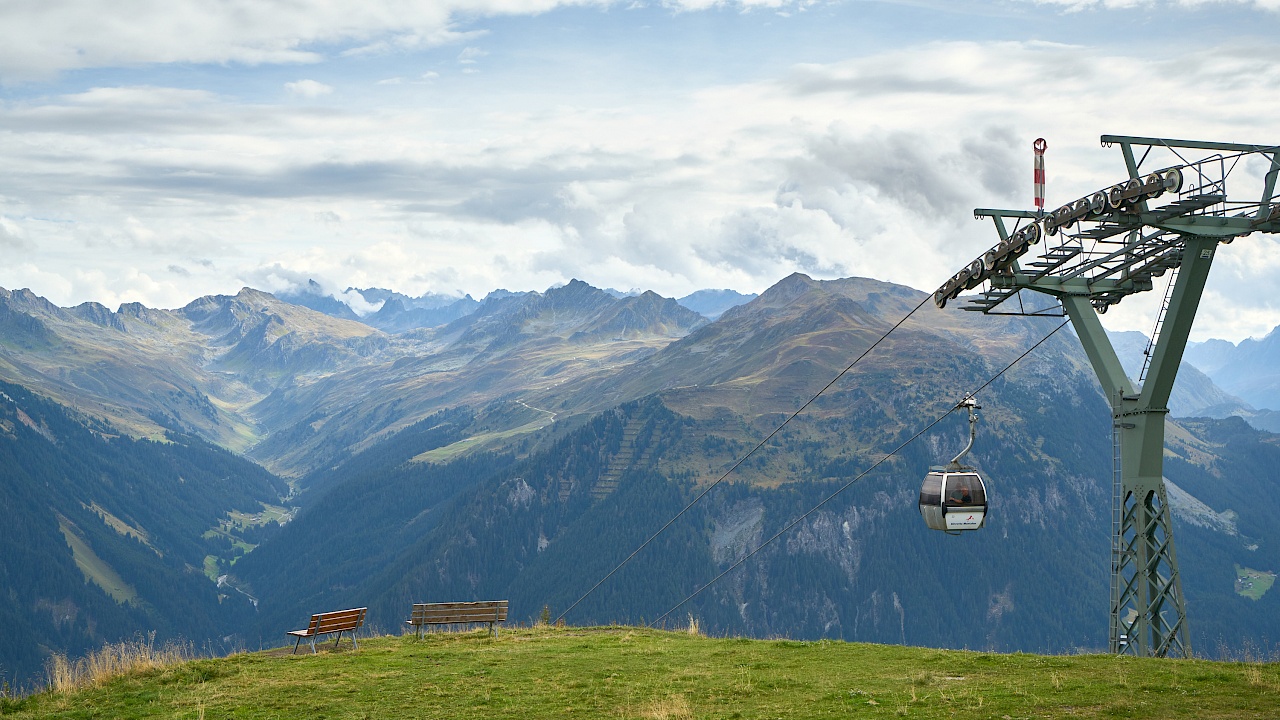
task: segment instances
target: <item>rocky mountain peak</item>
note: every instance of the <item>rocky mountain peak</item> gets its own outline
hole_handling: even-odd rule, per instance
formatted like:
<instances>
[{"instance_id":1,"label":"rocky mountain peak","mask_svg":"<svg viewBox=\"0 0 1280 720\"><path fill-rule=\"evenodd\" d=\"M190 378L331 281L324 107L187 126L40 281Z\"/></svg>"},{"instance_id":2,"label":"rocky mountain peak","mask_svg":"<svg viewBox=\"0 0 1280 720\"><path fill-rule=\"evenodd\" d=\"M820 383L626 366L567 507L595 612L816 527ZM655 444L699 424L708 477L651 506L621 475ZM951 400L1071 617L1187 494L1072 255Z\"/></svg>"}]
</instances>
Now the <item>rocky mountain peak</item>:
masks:
<instances>
[{"instance_id":1,"label":"rocky mountain peak","mask_svg":"<svg viewBox=\"0 0 1280 720\"><path fill-rule=\"evenodd\" d=\"M279 301L273 295L250 287L243 287L235 297L238 301L250 304L273 304Z\"/></svg>"},{"instance_id":2,"label":"rocky mountain peak","mask_svg":"<svg viewBox=\"0 0 1280 720\"><path fill-rule=\"evenodd\" d=\"M373 318L386 317L405 312L407 308L404 301L399 297L394 295L387 298L380 309L372 316Z\"/></svg>"},{"instance_id":3,"label":"rocky mountain peak","mask_svg":"<svg viewBox=\"0 0 1280 720\"><path fill-rule=\"evenodd\" d=\"M100 303L90 301L83 303L70 309L71 314L81 319L99 326L122 331L126 329L121 319Z\"/></svg>"},{"instance_id":4,"label":"rocky mountain peak","mask_svg":"<svg viewBox=\"0 0 1280 720\"><path fill-rule=\"evenodd\" d=\"M43 297L36 294L29 289L24 288L10 292L7 299L14 308L25 312L66 319L67 315L63 310Z\"/></svg>"},{"instance_id":5,"label":"rocky mountain peak","mask_svg":"<svg viewBox=\"0 0 1280 720\"><path fill-rule=\"evenodd\" d=\"M307 284L292 290L276 293L275 297L279 300L318 311L331 316L349 320L360 320L358 316L347 303L325 292L322 286L313 280L308 280Z\"/></svg>"},{"instance_id":6,"label":"rocky mountain peak","mask_svg":"<svg viewBox=\"0 0 1280 720\"><path fill-rule=\"evenodd\" d=\"M557 288L548 289L542 296L554 306L563 307L576 306L580 307L589 306L595 307L617 301L616 299L604 291L578 279L572 279L569 283Z\"/></svg>"},{"instance_id":7,"label":"rocky mountain peak","mask_svg":"<svg viewBox=\"0 0 1280 720\"><path fill-rule=\"evenodd\" d=\"M797 272L788 276L769 288L757 298L748 303L735 306L725 311L721 317L725 319L735 317L740 313L748 310L777 309L785 307L804 295L820 288L821 284L803 273Z\"/></svg>"},{"instance_id":8,"label":"rocky mountain peak","mask_svg":"<svg viewBox=\"0 0 1280 720\"><path fill-rule=\"evenodd\" d=\"M709 319L714 320L733 307L744 304L758 297L756 293L745 294L729 289L703 289L676 300L683 306L701 314Z\"/></svg>"},{"instance_id":9,"label":"rocky mountain peak","mask_svg":"<svg viewBox=\"0 0 1280 720\"><path fill-rule=\"evenodd\" d=\"M120 316L137 319L146 322L150 323L155 321L154 313L151 309L140 303L136 302L131 302L127 303L122 303L116 312Z\"/></svg>"}]
</instances>

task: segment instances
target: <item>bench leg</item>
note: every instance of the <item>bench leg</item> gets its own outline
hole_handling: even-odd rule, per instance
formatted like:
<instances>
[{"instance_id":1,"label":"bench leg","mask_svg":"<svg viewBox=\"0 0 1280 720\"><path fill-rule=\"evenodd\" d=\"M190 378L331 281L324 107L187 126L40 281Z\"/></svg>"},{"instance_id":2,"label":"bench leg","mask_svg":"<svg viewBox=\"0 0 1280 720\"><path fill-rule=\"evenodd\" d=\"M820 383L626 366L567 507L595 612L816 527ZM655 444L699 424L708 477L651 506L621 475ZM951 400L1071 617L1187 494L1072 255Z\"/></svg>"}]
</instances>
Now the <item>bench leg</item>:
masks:
<instances>
[{"instance_id":1,"label":"bench leg","mask_svg":"<svg viewBox=\"0 0 1280 720\"><path fill-rule=\"evenodd\" d=\"M292 654L296 654L296 652L299 646L300 646L300 642L302 638L302 636L298 636L297 642L295 644L295 649Z\"/></svg>"},{"instance_id":2,"label":"bench leg","mask_svg":"<svg viewBox=\"0 0 1280 720\"><path fill-rule=\"evenodd\" d=\"M313 654L317 654L315 636L313 635L310 640L310 644Z\"/></svg>"},{"instance_id":3,"label":"bench leg","mask_svg":"<svg viewBox=\"0 0 1280 720\"><path fill-rule=\"evenodd\" d=\"M334 650L338 645L340 641L342 633L342 631L339 631L335 639Z\"/></svg>"}]
</instances>

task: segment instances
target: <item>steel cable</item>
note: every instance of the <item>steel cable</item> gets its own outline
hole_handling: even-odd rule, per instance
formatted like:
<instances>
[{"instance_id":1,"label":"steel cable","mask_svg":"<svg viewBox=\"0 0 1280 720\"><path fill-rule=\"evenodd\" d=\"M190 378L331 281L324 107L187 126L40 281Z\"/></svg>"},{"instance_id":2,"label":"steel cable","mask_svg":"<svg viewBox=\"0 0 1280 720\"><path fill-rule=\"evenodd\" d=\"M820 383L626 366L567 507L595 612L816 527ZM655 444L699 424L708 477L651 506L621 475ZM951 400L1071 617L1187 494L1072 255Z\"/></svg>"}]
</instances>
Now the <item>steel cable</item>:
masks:
<instances>
[{"instance_id":1,"label":"steel cable","mask_svg":"<svg viewBox=\"0 0 1280 720\"><path fill-rule=\"evenodd\" d=\"M786 533L844 491L850 487L954 412L958 406L953 405L950 409L915 434L854 478L829 495L812 508L785 526L777 533L708 582L650 623L647 627L654 627L686 603L727 575L768 545ZM1064 327L1069 324L1069 320L1063 322L971 393L965 397L975 396Z\"/></svg>"},{"instance_id":2,"label":"steel cable","mask_svg":"<svg viewBox=\"0 0 1280 720\"><path fill-rule=\"evenodd\" d=\"M926 294L924 299L856 358L844 369L747 453L739 459L718 479L704 489L683 508L559 615L556 619L557 623L631 560L711 491L733 473L738 467L766 444L790 422L799 415L845 375L930 300L932 295Z\"/></svg>"}]
</instances>

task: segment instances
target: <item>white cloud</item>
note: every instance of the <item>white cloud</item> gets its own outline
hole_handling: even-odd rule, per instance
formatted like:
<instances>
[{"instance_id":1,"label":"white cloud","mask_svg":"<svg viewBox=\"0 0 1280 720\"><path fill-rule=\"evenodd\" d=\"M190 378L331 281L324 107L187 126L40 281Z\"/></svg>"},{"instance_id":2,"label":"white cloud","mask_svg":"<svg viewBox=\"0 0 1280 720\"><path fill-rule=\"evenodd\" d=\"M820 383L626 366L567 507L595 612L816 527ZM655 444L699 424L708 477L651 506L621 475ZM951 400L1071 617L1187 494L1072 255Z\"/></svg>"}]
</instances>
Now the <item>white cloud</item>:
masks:
<instances>
[{"instance_id":1,"label":"white cloud","mask_svg":"<svg viewBox=\"0 0 1280 720\"><path fill-rule=\"evenodd\" d=\"M298 81L286 83L285 88L288 93L295 96L312 99L333 93L333 90L331 86L309 79L303 79Z\"/></svg>"},{"instance_id":2,"label":"white cloud","mask_svg":"<svg viewBox=\"0 0 1280 720\"><path fill-rule=\"evenodd\" d=\"M489 53L477 47L468 47L462 50L458 57L459 64L475 64L479 58L486 56Z\"/></svg>"},{"instance_id":3,"label":"white cloud","mask_svg":"<svg viewBox=\"0 0 1280 720\"><path fill-rule=\"evenodd\" d=\"M0 82L48 78L63 70L98 67L116 67L160 63L232 63L254 65L269 63L314 63L323 57L312 47L324 44L356 44L355 52L372 53L460 42L475 36L453 28L455 16L485 16L541 13L565 5L608 5L607 0L442 0L430 2L405 2L398 0L372 0L355 4L330 0L300 0L296 2L208 2L204 0L49 0L45 2L13 2L0 4Z\"/></svg>"},{"instance_id":4,"label":"white cloud","mask_svg":"<svg viewBox=\"0 0 1280 720\"><path fill-rule=\"evenodd\" d=\"M331 0L298 0L294 2L209 2L205 0L48 0L44 2L10 2L0 4L0 84L48 79L66 70L174 63L262 65L320 63L331 46L341 57L377 55L471 42L487 31L460 29L458 23L485 17L540 14L564 7L586 6L604 8L627 5L626 0L434 0L427 2L376 0L354 3ZM682 11L695 11L718 7L760 8L805 7L820 4L814 0L652 0L648 5Z\"/></svg>"},{"instance_id":5,"label":"white cloud","mask_svg":"<svg viewBox=\"0 0 1280 720\"><path fill-rule=\"evenodd\" d=\"M832 63L797 66L757 80L658 95L562 95L476 104L442 81L423 102L378 106L354 102L331 108L245 103L212 94L153 87L103 88L0 105L0 131L13 140L0 145L0 211L34 252L27 260L70 280L44 293L61 303L112 299L75 293L127 293L121 286L89 283L75 273L140 271L133 299L172 307L207 292L234 292L244 283L277 290L313 278L330 288L382 286L410 293L544 288L577 276L602 286L646 287L677 296L706 286L758 291L795 269L822 277L865 274L929 290L995 241L990 225L971 220L973 206L1030 206L1030 141L1047 136L1050 204L1096 190L1124 172L1118 152L1097 147L1102 132L1275 142L1274 118L1280 111L1280 50L1270 46L1123 52L1043 42L935 42ZM1233 281L1204 303L1230 309L1213 323L1234 340L1280 318L1258 290L1280 282L1280 262L1270 254L1247 258L1235 271L1226 257L1253 242L1246 238L1226 249L1211 281ZM1107 321L1149 331L1151 310L1135 298L1108 314ZM11 266L0 268L0 286L22 276ZM1170 97L1195 99L1166 112Z\"/></svg>"},{"instance_id":6,"label":"white cloud","mask_svg":"<svg viewBox=\"0 0 1280 720\"><path fill-rule=\"evenodd\" d=\"M487 30L459 32L451 28L440 28L428 34L414 33L402 33L364 45L341 52L340 57L351 57L383 55L395 52L405 52L445 45L458 44L482 37L487 34Z\"/></svg>"},{"instance_id":7,"label":"white cloud","mask_svg":"<svg viewBox=\"0 0 1280 720\"><path fill-rule=\"evenodd\" d=\"M363 295L353 289L350 289L334 295L334 297L348 305L357 315L366 316L376 312L383 306L384 301L373 303L368 302Z\"/></svg>"},{"instance_id":8,"label":"white cloud","mask_svg":"<svg viewBox=\"0 0 1280 720\"><path fill-rule=\"evenodd\" d=\"M425 85L430 84L440 78L439 72L429 71L421 74L416 80L407 80L402 77L395 77L377 81L377 85L383 86L388 85L403 85L407 84L420 85Z\"/></svg>"},{"instance_id":9,"label":"white cloud","mask_svg":"<svg viewBox=\"0 0 1280 720\"><path fill-rule=\"evenodd\" d=\"M1280 0L1022 0L1028 2L1044 5L1061 6L1073 11L1092 9L1125 9L1143 7L1192 7L1219 5L1244 5L1272 11L1280 10Z\"/></svg>"},{"instance_id":10,"label":"white cloud","mask_svg":"<svg viewBox=\"0 0 1280 720\"><path fill-rule=\"evenodd\" d=\"M19 263L15 265L6 264L0 272L0 286L11 290L25 288L32 289L36 294L44 296L59 304L66 305L79 304L80 300L74 303L67 302L68 298L73 297L71 281L60 272L48 272L31 263Z\"/></svg>"},{"instance_id":11,"label":"white cloud","mask_svg":"<svg viewBox=\"0 0 1280 720\"><path fill-rule=\"evenodd\" d=\"M758 9L776 9L786 7L796 7L801 10L823 4L820 0L662 0L662 6L688 12L705 10L724 7L738 7L745 10Z\"/></svg>"},{"instance_id":12,"label":"white cloud","mask_svg":"<svg viewBox=\"0 0 1280 720\"><path fill-rule=\"evenodd\" d=\"M133 110L140 108L186 108L194 105L208 103L216 100L216 95L206 91L167 87L141 86L124 86L122 87L96 87L80 93L65 96L65 100L71 104L101 109L113 107L126 108Z\"/></svg>"},{"instance_id":13,"label":"white cloud","mask_svg":"<svg viewBox=\"0 0 1280 720\"><path fill-rule=\"evenodd\" d=\"M24 232L18 224L4 217L0 217L0 248L11 251L27 249L28 245Z\"/></svg>"}]
</instances>

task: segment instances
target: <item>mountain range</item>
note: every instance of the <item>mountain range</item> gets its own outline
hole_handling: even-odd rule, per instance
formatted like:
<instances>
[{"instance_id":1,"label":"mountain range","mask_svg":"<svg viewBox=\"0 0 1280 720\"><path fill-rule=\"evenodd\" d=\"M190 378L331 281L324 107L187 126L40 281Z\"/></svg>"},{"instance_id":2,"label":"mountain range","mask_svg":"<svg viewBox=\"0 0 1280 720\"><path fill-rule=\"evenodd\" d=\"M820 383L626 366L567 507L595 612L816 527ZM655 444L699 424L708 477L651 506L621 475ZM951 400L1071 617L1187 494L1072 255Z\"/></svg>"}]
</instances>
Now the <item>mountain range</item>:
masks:
<instances>
[{"instance_id":1,"label":"mountain range","mask_svg":"<svg viewBox=\"0 0 1280 720\"><path fill-rule=\"evenodd\" d=\"M1263 406L1257 407L1243 399L1224 390L1215 379L1185 358L1179 368L1178 378L1169 402L1170 413L1175 417L1207 417L1219 419L1240 417L1256 428L1280 433L1280 411ZM1126 332L1110 333L1110 337L1125 370L1137 386L1144 370L1144 362L1151 346L1150 339L1141 332ZM1195 359L1221 377L1225 366L1207 362L1203 347L1235 347L1226 341L1212 340L1190 347L1186 355ZM1280 347L1275 358L1280 361Z\"/></svg>"},{"instance_id":2,"label":"mountain range","mask_svg":"<svg viewBox=\"0 0 1280 720\"><path fill-rule=\"evenodd\" d=\"M989 477L994 509L985 531L956 539L924 530L915 507L916 485L929 466L953 456L966 441L966 422L949 417L865 477L859 475L1053 330L1056 321L939 311L917 290L865 278L823 281L793 274L755 298L712 293L692 300L600 290L577 280L541 293L495 292L478 301L359 290L364 315L316 288L282 298L247 288L234 296L207 296L175 310L95 305L59 308L28 291L0 291L0 375L9 404L0 406L2 490L26 520L0 557L14 622L29 630L17 650L0 648L0 667L32 677L42 656L149 629L226 647L272 645L313 611L368 604L372 625L393 630L409 602L508 597L514 619L566 610L609 570L918 305L913 316L608 582L573 607L569 622L652 621L834 491L855 481L732 574L677 608L713 632L855 639L943 646L1060 651L1104 647L1110 511L1110 416L1085 357L1068 329L1055 334L985 389L976 464ZM1206 652L1280 636L1277 592L1254 599L1237 593L1236 568L1274 573L1280 443L1261 427L1270 415L1184 366L1173 403L1170 427L1167 464L1195 645ZM176 587L195 623L153 592ZM1130 373L1140 336L1116 338ZM75 606L74 623L48 610ZM62 569L42 581L41 563Z\"/></svg>"},{"instance_id":3,"label":"mountain range","mask_svg":"<svg viewBox=\"0 0 1280 720\"><path fill-rule=\"evenodd\" d=\"M307 284L276 294L282 300L342 319L359 320L386 332L397 333L413 329L438 327L475 312L481 305L469 295L455 296L431 293L415 297L380 288L349 288L339 296L326 292L320 284L310 279ZM675 301L712 321L730 308L753 300L757 294L745 294L727 289L697 291ZM643 290L620 291L606 287L603 291L617 300L643 294ZM362 307L371 309L361 316L345 298L360 298ZM486 298L497 299L517 294L501 289L490 293Z\"/></svg>"},{"instance_id":4,"label":"mountain range","mask_svg":"<svg viewBox=\"0 0 1280 720\"><path fill-rule=\"evenodd\" d=\"M1246 339L1237 344L1222 340L1212 340L1189 346L1186 354L1189 361L1199 367L1224 389L1239 396L1255 407L1280 412L1280 328L1276 328L1261 339Z\"/></svg>"}]
</instances>

